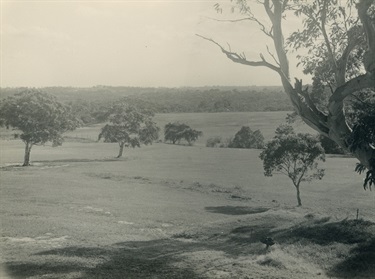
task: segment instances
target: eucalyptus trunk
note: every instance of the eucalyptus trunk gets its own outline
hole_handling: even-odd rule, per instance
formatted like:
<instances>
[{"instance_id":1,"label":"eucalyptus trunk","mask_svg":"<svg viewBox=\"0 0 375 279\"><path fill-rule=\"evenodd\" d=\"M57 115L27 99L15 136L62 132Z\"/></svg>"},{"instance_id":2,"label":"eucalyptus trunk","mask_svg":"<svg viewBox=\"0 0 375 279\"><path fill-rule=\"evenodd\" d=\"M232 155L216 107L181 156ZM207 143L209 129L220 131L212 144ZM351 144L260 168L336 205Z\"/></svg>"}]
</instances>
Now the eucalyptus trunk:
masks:
<instances>
[{"instance_id":1,"label":"eucalyptus trunk","mask_svg":"<svg viewBox=\"0 0 375 279\"><path fill-rule=\"evenodd\" d=\"M297 194L297 198L298 206L302 206L302 204L300 196L300 192L299 185L296 186Z\"/></svg>"},{"instance_id":2,"label":"eucalyptus trunk","mask_svg":"<svg viewBox=\"0 0 375 279\"><path fill-rule=\"evenodd\" d=\"M119 148L119 153L117 157L117 158L121 158L123 154L123 151L125 143L119 143L120 149Z\"/></svg>"},{"instance_id":3,"label":"eucalyptus trunk","mask_svg":"<svg viewBox=\"0 0 375 279\"><path fill-rule=\"evenodd\" d=\"M30 156L32 145L31 143L27 142L25 142L25 150L24 159L23 166L29 166L30 164Z\"/></svg>"},{"instance_id":4,"label":"eucalyptus trunk","mask_svg":"<svg viewBox=\"0 0 375 279\"><path fill-rule=\"evenodd\" d=\"M353 149L349 140L352 134L352 129L348 126L344 112L344 102L346 98L359 91L369 89L374 91L375 85L375 26L368 12L373 2L372 0L359 0L356 6L359 18L362 24L366 39L367 44L367 48L363 57L363 64L366 72L346 81L346 73L348 58L357 45L359 40L352 39L348 41L344 52L338 57L332 50L332 43L326 33L324 16L317 20L323 21L320 22L325 43L329 54L327 58L332 65L336 82L336 88L332 88L333 92L327 108L327 112L322 112L311 99L307 90L302 84L302 80L295 79L294 85L290 79L289 66L282 29L282 24L283 14L288 4L288 0L264 0L262 3L269 18L272 26L269 32L266 31L264 25L261 24L261 30L272 39L276 50L276 57L272 56L276 63L269 63L261 53L259 61L252 61L247 59L245 55L228 50L212 39L197 35L200 37L217 45L226 56L231 60L236 63L254 67L266 67L278 73L280 77L284 90L289 97L295 110L305 123L321 134L333 140L342 148L349 153L352 153L360 162L364 166L368 169L368 173L375 173L375 148L369 143L365 143ZM249 19L259 22L252 14ZM321 12L327 13L326 5Z\"/></svg>"}]
</instances>

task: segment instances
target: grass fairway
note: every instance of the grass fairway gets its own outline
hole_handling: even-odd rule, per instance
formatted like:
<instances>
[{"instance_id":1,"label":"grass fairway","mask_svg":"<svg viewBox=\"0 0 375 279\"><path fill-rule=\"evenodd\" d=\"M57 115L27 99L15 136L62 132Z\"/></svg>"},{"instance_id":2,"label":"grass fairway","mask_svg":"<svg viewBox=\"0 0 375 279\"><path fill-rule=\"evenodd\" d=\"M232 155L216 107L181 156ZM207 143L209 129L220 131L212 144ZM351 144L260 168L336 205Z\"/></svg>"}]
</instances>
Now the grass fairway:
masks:
<instances>
[{"instance_id":1,"label":"grass fairway","mask_svg":"<svg viewBox=\"0 0 375 279\"><path fill-rule=\"evenodd\" d=\"M219 136L225 139L233 137L240 130L242 126L249 126L253 131L259 129L262 133L266 140L270 140L274 135L276 127L285 122L285 118L289 112L281 111L275 112L237 112L215 113L178 113L156 114L154 120L161 129L160 135L163 139L164 126L170 122L178 122L187 124L196 130L203 131L203 137L199 138L195 144L197 146L205 146L207 139L214 136ZM66 134L68 136L74 138L79 138L82 140L95 141L97 140L100 129L103 125L93 125L95 126L82 128ZM305 124L301 122L297 122L293 127L299 132L303 132L316 133Z\"/></svg>"},{"instance_id":2,"label":"grass fairway","mask_svg":"<svg viewBox=\"0 0 375 279\"><path fill-rule=\"evenodd\" d=\"M115 159L118 145L93 142L88 135L97 136L98 126L74 131L62 147L35 146L31 155L33 166L25 168L17 166L23 156L23 143L15 140L1 140L1 191L0 199L1 221L1 278L216 278L375 278L375 193L363 190L361 178L353 170L356 162L353 158L329 157L325 165L327 175L322 180L302 185L301 192L303 207L296 207L295 190L287 178L279 175L268 178L264 177L258 150L206 148L204 139L191 147L159 143L138 149L126 149L123 159ZM242 126L247 116L223 114L186 115L192 128L204 130L205 136L231 134ZM273 114L259 128L267 138L271 137L281 115ZM170 122L183 115L157 115L158 124ZM276 243L268 249L260 241L265 236L272 237ZM224 118L227 122L222 128L220 123ZM359 209L359 220L355 219ZM74 132L77 136L73 142Z\"/></svg>"}]
</instances>

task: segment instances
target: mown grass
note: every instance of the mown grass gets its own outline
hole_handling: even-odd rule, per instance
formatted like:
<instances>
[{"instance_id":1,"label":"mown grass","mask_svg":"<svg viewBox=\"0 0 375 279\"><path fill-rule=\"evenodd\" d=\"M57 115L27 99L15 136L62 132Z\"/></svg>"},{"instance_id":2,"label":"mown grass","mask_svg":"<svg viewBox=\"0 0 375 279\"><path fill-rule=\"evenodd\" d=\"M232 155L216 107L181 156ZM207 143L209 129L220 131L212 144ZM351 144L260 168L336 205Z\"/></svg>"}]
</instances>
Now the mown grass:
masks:
<instances>
[{"instance_id":1,"label":"mown grass","mask_svg":"<svg viewBox=\"0 0 375 279\"><path fill-rule=\"evenodd\" d=\"M276 112L238 112L216 113L178 113L156 114L154 120L161 129L160 136L163 140L163 130L165 125L170 122L178 122L187 124L196 130L203 131L203 137L200 137L195 144L199 146L205 146L207 139L214 136L219 136L223 139L234 137L235 133L239 131L242 126L248 126L253 130L259 129L262 133L266 140L272 139L276 127L285 122L285 118L289 112L278 111ZM72 141L75 137L77 141L82 140L96 141L98 137L99 131L102 126L103 125L99 124L90 127L86 127L78 129L72 132L67 133L67 135ZM313 130L306 125L300 122L294 124L297 131L315 133Z\"/></svg>"},{"instance_id":2,"label":"mown grass","mask_svg":"<svg viewBox=\"0 0 375 279\"><path fill-rule=\"evenodd\" d=\"M371 278L375 273L374 236L374 192L363 191L361 177L354 173L355 159L329 156L324 164L327 174L323 180L301 185L303 208L296 208L295 190L288 178L278 175L268 178L264 177L258 150L204 148L204 140L191 147L158 143L138 149L126 149L123 159L116 159L118 145L69 139L61 147L35 146L32 152L32 166L27 168L14 166L23 160L23 143L18 140L1 141L1 176L1 198L3 259L11 278L267 278ZM198 115L157 115L159 123L185 119L196 129L225 137L251 121L262 121L263 129L272 138L271 132L283 117L278 112L262 118L259 114L250 119L249 114L222 113ZM95 137L100 126L76 130L77 138ZM267 250L260 240L266 236L274 239L276 244ZM358 208L360 220L355 220Z\"/></svg>"}]
</instances>

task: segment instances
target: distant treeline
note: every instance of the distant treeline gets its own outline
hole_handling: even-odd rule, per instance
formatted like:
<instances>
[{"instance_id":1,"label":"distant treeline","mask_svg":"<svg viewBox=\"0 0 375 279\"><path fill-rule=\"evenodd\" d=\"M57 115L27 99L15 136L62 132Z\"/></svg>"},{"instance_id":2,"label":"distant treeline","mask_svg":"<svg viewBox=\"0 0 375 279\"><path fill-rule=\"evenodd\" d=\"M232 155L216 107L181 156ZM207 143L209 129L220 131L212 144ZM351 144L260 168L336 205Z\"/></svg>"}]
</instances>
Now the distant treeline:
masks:
<instances>
[{"instance_id":1,"label":"distant treeline","mask_svg":"<svg viewBox=\"0 0 375 279\"><path fill-rule=\"evenodd\" d=\"M125 98L131 103L141 105L152 110L156 113L221 112L243 112L266 111L291 111L292 107L288 99L287 95L283 92L282 87L260 87L256 86L244 87L202 87L158 88L123 87L95 86L88 88L62 87L51 87L39 88L43 91L56 96L61 101L70 104L74 110L85 123L91 123L100 122L104 119L103 110L117 100ZM3 98L25 89L23 88L1 88L1 97Z\"/></svg>"}]
</instances>

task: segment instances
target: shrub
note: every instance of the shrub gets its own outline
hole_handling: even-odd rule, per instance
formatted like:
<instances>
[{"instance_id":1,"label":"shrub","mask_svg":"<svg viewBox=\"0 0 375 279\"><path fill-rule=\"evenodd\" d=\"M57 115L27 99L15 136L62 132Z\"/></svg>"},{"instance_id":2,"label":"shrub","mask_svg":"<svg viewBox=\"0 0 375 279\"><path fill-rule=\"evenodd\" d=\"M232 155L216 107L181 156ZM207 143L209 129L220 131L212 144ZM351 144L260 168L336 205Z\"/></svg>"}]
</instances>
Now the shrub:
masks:
<instances>
[{"instance_id":1,"label":"shrub","mask_svg":"<svg viewBox=\"0 0 375 279\"><path fill-rule=\"evenodd\" d=\"M211 137L207 139L206 143L206 147L219 147L222 143L222 138L219 136L213 136L215 137Z\"/></svg>"},{"instance_id":2,"label":"shrub","mask_svg":"<svg viewBox=\"0 0 375 279\"><path fill-rule=\"evenodd\" d=\"M245 148L249 149L251 148L260 149L264 147L264 138L262 134L259 130L252 131L249 126L243 126L236 134L233 140L229 143L228 147L233 148Z\"/></svg>"}]
</instances>

